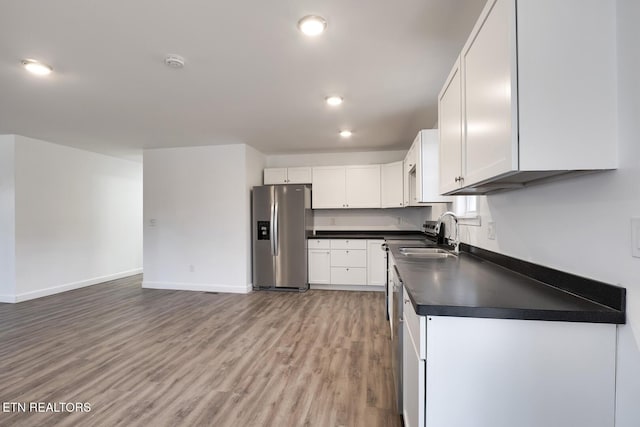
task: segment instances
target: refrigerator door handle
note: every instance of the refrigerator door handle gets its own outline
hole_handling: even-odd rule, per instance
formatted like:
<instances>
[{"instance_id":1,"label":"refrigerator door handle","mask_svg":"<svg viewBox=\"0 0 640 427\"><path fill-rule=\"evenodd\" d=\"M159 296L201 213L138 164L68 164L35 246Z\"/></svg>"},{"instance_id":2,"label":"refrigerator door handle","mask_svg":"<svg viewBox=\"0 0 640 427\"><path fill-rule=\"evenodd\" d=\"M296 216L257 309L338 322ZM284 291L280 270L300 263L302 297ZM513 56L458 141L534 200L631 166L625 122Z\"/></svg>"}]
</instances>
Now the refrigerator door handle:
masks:
<instances>
[{"instance_id":1,"label":"refrigerator door handle","mask_svg":"<svg viewBox=\"0 0 640 427\"><path fill-rule=\"evenodd\" d=\"M275 240L274 235L275 213L275 203L271 203L270 216L270 239L271 253L274 257L275 255Z\"/></svg>"},{"instance_id":2,"label":"refrigerator door handle","mask_svg":"<svg viewBox=\"0 0 640 427\"><path fill-rule=\"evenodd\" d=\"M274 220L272 228L274 240L273 241L273 254L274 256L278 256L279 248L279 240L278 242L279 234L278 225L279 221L278 214L278 204L276 201L274 204Z\"/></svg>"}]
</instances>

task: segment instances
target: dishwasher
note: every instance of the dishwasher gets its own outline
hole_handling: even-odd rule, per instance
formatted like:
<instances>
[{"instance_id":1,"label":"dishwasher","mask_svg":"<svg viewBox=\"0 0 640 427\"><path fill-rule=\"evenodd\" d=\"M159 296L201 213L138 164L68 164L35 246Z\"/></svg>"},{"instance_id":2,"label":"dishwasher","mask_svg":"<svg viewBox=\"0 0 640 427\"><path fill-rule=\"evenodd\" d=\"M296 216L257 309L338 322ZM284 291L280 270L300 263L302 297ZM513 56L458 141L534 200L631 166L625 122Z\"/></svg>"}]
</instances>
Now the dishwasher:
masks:
<instances>
[{"instance_id":1,"label":"dishwasher","mask_svg":"<svg viewBox=\"0 0 640 427\"><path fill-rule=\"evenodd\" d=\"M403 284L397 270L395 263L390 271L390 278L391 284L390 288L392 291L390 297L392 301L391 307L392 307L391 321L392 325L391 331L392 339L392 368L393 372L396 397L396 408L398 413L402 415L403 407L402 384L403 373L402 369L403 327Z\"/></svg>"}]
</instances>

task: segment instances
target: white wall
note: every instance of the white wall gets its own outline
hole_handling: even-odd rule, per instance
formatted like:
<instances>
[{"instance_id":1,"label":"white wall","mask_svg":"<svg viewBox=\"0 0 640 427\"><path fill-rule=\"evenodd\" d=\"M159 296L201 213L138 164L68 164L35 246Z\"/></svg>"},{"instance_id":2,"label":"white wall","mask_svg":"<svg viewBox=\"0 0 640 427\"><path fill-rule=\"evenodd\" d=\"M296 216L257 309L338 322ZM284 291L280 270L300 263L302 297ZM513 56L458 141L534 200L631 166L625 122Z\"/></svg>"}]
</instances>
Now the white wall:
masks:
<instances>
[{"instance_id":1,"label":"white wall","mask_svg":"<svg viewBox=\"0 0 640 427\"><path fill-rule=\"evenodd\" d=\"M142 164L15 135L15 247L16 301L22 301L138 273L142 264Z\"/></svg>"},{"instance_id":2,"label":"white wall","mask_svg":"<svg viewBox=\"0 0 640 427\"><path fill-rule=\"evenodd\" d=\"M244 144L144 150L144 287L155 288L246 293L251 290L250 198L249 191L252 182L259 181L263 163L260 154ZM155 220L155 225L151 226L151 220Z\"/></svg>"},{"instance_id":3,"label":"white wall","mask_svg":"<svg viewBox=\"0 0 640 427\"><path fill-rule=\"evenodd\" d=\"M431 207L410 207L409 208L369 209L328 209L314 210L314 230L421 230L425 220L431 217Z\"/></svg>"},{"instance_id":4,"label":"white wall","mask_svg":"<svg viewBox=\"0 0 640 427\"><path fill-rule=\"evenodd\" d=\"M637 46L640 35L640 2L633 0L618 0L618 54L619 170L554 182L481 198L479 202L482 227L462 227L462 240L474 245L565 271L625 287L627 291L627 324L619 327L617 387L617 427L638 427L640 420L640 259L631 257L630 218L640 216L640 85L637 80L640 73L640 51ZM487 235L487 221L496 221L497 240L488 240Z\"/></svg>"},{"instance_id":5,"label":"white wall","mask_svg":"<svg viewBox=\"0 0 640 427\"><path fill-rule=\"evenodd\" d=\"M250 284L252 281L252 234L253 228L251 222L251 211L252 207L251 202L251 191L252 187L262 185L263 183L263 169L265 168L266 160L266 156L260 152L249 146L246 146L246 196L247 206L245 211L246 213L246 220L249 231L247 234L247 254L246 258L247 264L247 275Z\"/></svg>"},{"instance_id":6,"label":"white wall","mask_svg":"<svg viewBox=\"0 0 640 427\"><path fill-rule=\"evenodd\" d=\"M0 302L13 302L15 298L15 171L14 164L15 160L14 139L13 135L0 135Z\"/></svg>"}]
</instances>

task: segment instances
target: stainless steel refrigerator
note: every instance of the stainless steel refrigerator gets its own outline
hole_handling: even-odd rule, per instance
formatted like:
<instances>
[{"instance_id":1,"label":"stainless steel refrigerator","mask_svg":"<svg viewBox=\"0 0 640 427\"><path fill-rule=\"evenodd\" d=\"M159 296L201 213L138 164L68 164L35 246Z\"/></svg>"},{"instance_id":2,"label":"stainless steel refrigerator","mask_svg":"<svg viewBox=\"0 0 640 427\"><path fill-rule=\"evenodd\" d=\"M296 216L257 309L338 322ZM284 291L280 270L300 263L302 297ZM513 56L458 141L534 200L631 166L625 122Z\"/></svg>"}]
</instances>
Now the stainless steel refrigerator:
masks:
<instances>
[{"instance_id":1,"label":"stainless steel refrigerator","mask_svg":"<svg viewBox=\"0 0 640 427\"><path fill-rule=\"evenodd\" d=\"M288 185L269 185L252 187L253 273L253 289L295 289L304 290L308 289L307 259L307 237L312 231L311 188L306 185L286 184Z\"/></svg>"}]
</instances>

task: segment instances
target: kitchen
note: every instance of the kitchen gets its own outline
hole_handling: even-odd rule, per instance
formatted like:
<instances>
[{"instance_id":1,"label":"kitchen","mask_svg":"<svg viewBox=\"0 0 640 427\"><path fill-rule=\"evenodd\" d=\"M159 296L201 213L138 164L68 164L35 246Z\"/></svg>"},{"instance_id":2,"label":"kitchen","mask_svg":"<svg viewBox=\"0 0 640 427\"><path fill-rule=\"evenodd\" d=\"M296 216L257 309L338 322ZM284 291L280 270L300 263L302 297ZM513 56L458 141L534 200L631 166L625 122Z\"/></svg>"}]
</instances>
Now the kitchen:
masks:
<instances>
[{"instance_id":1,"label":"kitchen","mask_svg":"<svg viewBox=\"0 0 640 427\"><path fill-rule=\"evenodd\" d=\"M640 352L638 348L638 260L631 255L637 241L632 238L630 220L640 214L640 169L637 139L638 87L635 77L639 68L636 48L638 8L632 1L617 1L615 5L615 52L599 55L594 63L615 68L615 84L605 101L611 114L582 124L582 129L612 133L607 140L617 146L617 167L612 170L564 178L478 197L475 217L460 220L460 239L463 243L626 289L626 323L617 327L616 343L615 426L633 426L640 417L635 398L640 390ZM248 293L252 288L250 187L262 184L264 168L318 167L387 164L403 161L417 130L437 126L435 119L411 130L411 134L397 149L384 151L358 150L357 141L367 130L354 128L349 152L339 148L343 141L329 142L323 152L308 153L288 151L285 147L268 155L246 144L209 145L187 148L172 146L169 141L162 141L166 148L146 149L143 154L144 170L144 290L154 288L225 293L226 301L232 301L227 293ZM314 214L316 229L324 231L382 230L419 231L425 219L436 220L444 210L439 206L318 210ZM436 97L485 2L474 8L475 16L469 19L450 60L441 71L433 101L437 103ZM47 141L47 131L19 132L23 122L3 103L3 116L12 118L12 123L1 122L3 133L24 133ZM38 143L25 137L14 137L16 152L30 146L33 154ZM339 30L339 24L328 16L327 37ZM239 322L244 317L238 301L239 308L232 314ZM49 170L45 160L34 164L41 170ZM38 191L38 179L37 175L28 191ZM16 192L20 191L25 180L16 178ZM346 112L352 98L344 94L344 108ZM350 298L335 290L330 298ZM170 94L180 100L185 95L175 91ZM43 120L42 126L55 130L55 126ZM301 135L291 135L282 139L299 140ZM327 115L339 115L339 110L327 110ZM572 80L572 73L568 72L561 79ZM32 169L21 167L19 173L25 174ZM339 325L346 325L345 317L340 316ZM24 235L16 234L16 246ZM189 61L182 71L189 72ZM317 95L307 97L315 103ZM2 81L11 81L6 73ZM604 159L608 152L599 151ZM348 307L353 302L341 301ZM16 196L16 205L23 202Z\"/></svg>"}]
</instances>

